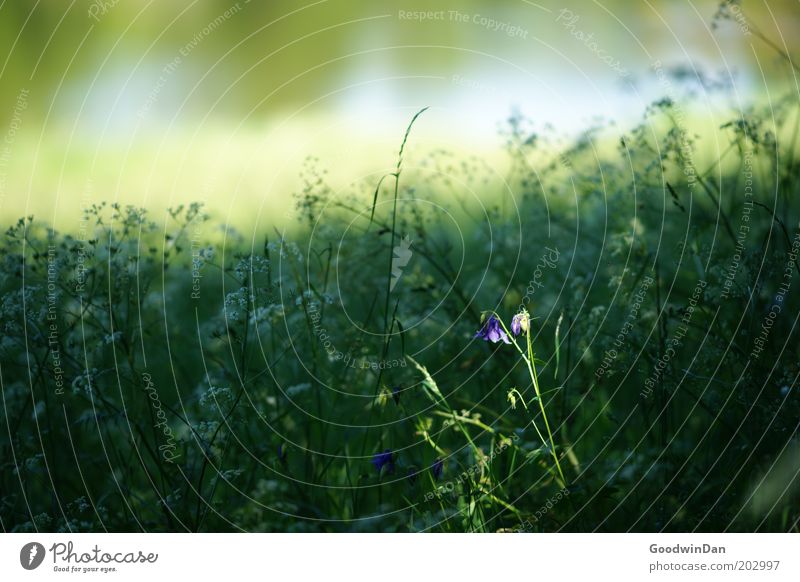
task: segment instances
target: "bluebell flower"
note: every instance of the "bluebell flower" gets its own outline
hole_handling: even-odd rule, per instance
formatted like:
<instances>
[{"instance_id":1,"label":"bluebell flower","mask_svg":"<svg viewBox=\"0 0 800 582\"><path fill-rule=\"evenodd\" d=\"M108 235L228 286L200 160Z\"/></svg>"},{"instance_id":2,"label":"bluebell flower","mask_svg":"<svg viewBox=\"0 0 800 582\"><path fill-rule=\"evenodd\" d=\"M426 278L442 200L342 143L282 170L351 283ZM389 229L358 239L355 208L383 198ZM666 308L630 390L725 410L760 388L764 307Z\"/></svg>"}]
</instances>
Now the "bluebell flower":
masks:
<instances>
[{"instance_id":1,"label":"bluebell flower","mask_svg":"<svg viewBox=\"0 0 800 582\"><path fill-rule=\"evenodd\" d=\"M437 458L434 462L431 469L433 475L436 480L441 479L443 473L444 465L444 460Z\"/></svg>"},{"instance_id":2,"label":"bluebell flower","mask_svg":"<svg viewBox=\"0 0 800 582\"><path fill-rule=\"evenodd\" d=\"M412 466L408 468L407 473L407 478L409 482L412 486L416 483L418 476L419 472L418 472L417 468Z\"/></svg>"},{"instance_id":3,"label":"bluebell flower","mask_svg":"<svg viewBox=\"0 0 800 582\"><path fill-rule=\"evenodd\" d=\"M382 453L377 453L372 457L371 462L375 468L380 473L386 466L388 474L394 472L394 456L391 450L387 449Z\"/></svg>"},{"instance_id":4,"label":"bluebell flower","mask_svg":"<svg viewBox=\"0 0 800 582\"><path fill-rule=\"evenodd\" d=\"M511 343L507 335L500 324L499 320L492 314L486 321L481 329L476 333L475 338L479 337L486 341L497 343L498 341L502 341L507 344Z\"/></svg>"},{"instance_id":5,"label":"bluebell flower","mask_svg":"<svg viewBox=\"0 0 800 582\"><path fill-rule=\"evenodd\" d=\"M397 406L398 405L399 407L400 401L400 393L401 391L400 386L394 386L392 389L392 395L394 400Z\"/></svg>"},{"instance_id":6,"label":"bluebell flower","mask_svg":"<svg viewBox=\"0 0 800 582\"><path fill-rule=\"evenodd\" d=\"M512 320L511 325L511 331L515 336L519 336L521 332L527 333L530 327L530 321L528 313L524 311L515 315Z\"/></svg>"}]
</instances>

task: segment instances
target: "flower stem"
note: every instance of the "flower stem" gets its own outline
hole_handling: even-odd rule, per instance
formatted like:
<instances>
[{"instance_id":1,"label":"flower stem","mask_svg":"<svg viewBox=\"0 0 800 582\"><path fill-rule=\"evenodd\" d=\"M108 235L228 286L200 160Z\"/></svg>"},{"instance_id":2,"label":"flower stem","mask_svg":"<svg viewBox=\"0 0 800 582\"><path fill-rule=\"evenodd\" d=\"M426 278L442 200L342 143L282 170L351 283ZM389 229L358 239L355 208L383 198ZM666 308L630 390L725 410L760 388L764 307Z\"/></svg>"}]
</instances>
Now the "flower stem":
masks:
<instances>
[{"instance_id":1,"label":"flower stem","mask_svg":"<svg viewBox=\"0 0 800 582\"><path fill-rule=\"evenodd\" d=\"M549 447L557 469L561 482L562 487L566 487L566 480L557 455L555 449L555 444L545 410L541 395L534 359L530 334L530 330L525 331L527 346L527 354L521 349L514 336L506 327L501 318L495 312L493 314L499 322L526 364L529 372L544 421L549 440L549 444L542 434L533 420L533 416L531 414L531 422L540 438L545 445ZM530 416L530 412L524 399L519 391L515 389L511 392L516 392L523 404L526 411Z\"/></svg>"},{"instance_id":2,"label":"flower stem","mask_svg":"<svg viewBox=\"0 0 800 582\"><path fill-rule=\"evenodd\" d=\"M526 336L528 352L528 363L529 369L535 390L550 442L550 449L562 482L562 486L566 486L566 480L560 465L558 457L555 450L555 445L548 419L547 418L539 386L533 354L530 332L526 332Z\"/></svg>"}]
</instances>

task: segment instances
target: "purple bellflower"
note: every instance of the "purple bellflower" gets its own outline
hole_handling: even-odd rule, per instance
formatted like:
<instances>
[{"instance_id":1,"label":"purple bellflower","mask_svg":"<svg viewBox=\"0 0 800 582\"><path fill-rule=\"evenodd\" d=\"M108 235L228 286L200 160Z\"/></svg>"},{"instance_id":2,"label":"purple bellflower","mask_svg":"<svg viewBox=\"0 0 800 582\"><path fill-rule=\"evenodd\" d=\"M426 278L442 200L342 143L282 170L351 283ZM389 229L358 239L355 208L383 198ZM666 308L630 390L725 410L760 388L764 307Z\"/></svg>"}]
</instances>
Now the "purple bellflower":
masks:
<instances>
[{"instance_id":1,"label":"purple bellflower","mask_svg":"<svg viewBox=\"0 0 800 582\"><path fill-rule=\"evenodd\" d=\"M528 333L530 326L530 319L528 314L525 310L515 315L512 320L511 325L511 330L514 335L518 336L522 333Z\"/></svg>"},{"instance_id":2,"label":"purple bellflower","mask_svg":"<svg viewBox=\"0 0 800 582\"><path fill-rule=\"evenodd\" d=\"M440 480L442 476L444 467L444 460L437 458L434 462L431 469L433 475L436 480Z\"/></svg>"},{"instance_id":3,"label":"purple bellflower","mask_svg":"<svg viewBox=\"0 0 800 582\"><path fill-rule=\"evenodd\" d=\"M479 337L484 340L492 343L496 343L502 341L507 344L511 343L508 337L497 318L492 314L486 321L481 329L476 333L475 338Z\"/></svg>"},{"instance_id":4,"label":"purple bellflower","mask_svg":"<svg viewBox=\"0 0 800 582\"><path fill-rule=\"evenodd\" d=\"M390 474L394 471L394 456L391 450L387 449L382 453L377 453L372 457L371 462L375 468L380 473L385 466Z\"/></svg>"}]
</instances>

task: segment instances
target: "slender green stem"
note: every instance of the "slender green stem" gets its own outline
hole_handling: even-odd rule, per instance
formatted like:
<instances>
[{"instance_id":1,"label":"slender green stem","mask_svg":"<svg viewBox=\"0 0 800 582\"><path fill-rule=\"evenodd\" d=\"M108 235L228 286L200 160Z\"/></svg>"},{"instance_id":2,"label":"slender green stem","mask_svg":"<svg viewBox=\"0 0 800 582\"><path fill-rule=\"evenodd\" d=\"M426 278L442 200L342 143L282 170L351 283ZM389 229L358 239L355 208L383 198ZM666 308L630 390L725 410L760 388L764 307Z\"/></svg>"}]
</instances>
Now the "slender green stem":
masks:
<instances>
[{"instance_id":1,"label":"slender green stem","mask_svg":"<svg viewBox=\"0 0 800 582\"><path fill-rule=\"evenodd\" d=\"M566 487L566 479L563 472L555 449L555 445L551 430L542 399L534 359L530 334L530 330L524 331L526 337L527 347L527 354L521 349L514 336L506 327L503 321L496 313L492 312L515 347L525 362L529 372L544 421L548 437L546 440L535 423L526 403L520 392L514 388L511 392L516 392L522 402L523 406L531 417L531 422L540 438L545 445L549 447L562 483L562 487Z\"/></svg>"},{"instance_id":2,"label":"slender green stem","mask_svg":"<svg viewBox=\"0 0 800 582\"><path fill-rule=\"evenodd\" d=\"M547 445L547 440L543 435L535 422L526 403L522 394L515 387L508 393L513 394L515 393L522 403L525 410L529 415L531 424L534 428L536 432L543 444Z\"/></svg>"},{"instance_id":3,"label":"slender green stem","mask_svg":"<svg viewBox=\"0 0 800 582\"><path fill-rule=\"evenodd\" d=\"M532 344L529 331L525 333L527 342L528 354L528 361L529 369L538 401L550 442L550 450L562 481L562 486L566 486L566 481L555 449L555 445L548 419L545 410L539 386L538 380L532 348Z\"/></svg>"}]
</instances>

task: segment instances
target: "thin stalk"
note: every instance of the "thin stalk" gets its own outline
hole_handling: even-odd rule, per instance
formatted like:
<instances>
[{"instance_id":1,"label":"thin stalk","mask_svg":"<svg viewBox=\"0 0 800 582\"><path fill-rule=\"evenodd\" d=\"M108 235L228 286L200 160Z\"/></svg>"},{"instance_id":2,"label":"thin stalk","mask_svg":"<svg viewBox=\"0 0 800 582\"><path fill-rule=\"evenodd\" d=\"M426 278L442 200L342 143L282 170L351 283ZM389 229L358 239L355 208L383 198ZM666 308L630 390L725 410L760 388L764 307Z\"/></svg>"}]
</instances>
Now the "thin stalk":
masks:
<instances>
[{"instance_id":1,"label":"thin stalk","mask_svg":"<svg viewBox=\"0 0 800 582\"><path fill-rule=\"evenodd\" d=\"M562 482L562 486L566 486L566 480L560 465L558 457L555 450L555 445L552 433L544 406L539 385L532 348L530 332L525 332L528 351L528 365L534 387L550 442L550 449Z\"/></svg>"},{"instance_id":2,"label":"thin stalk","mask_svg":"<svg viewBox=\"0 0 800 582\"><path fill-rule=\"evenodd\" d=\"M500 317L496 314L492 313L496 318L525 362L527 366L536 394L536 395L545 424L549 440L545 439L538 427L535 423L528 407L521 393L516 389L512 389L511 393L516 393L519 397L526 411L531 418L531 422L540 438L545 445L549 447L561 480L561 486L566 488L566 479L563 472L557 455L555 449L555 445L548 419L544 407L539 386L538 377L534 361L531 339L530 338L530 331L525 332L527 344L527 356L518 344L512 333L508 330Z\"/></svg>"}]
</instances>

